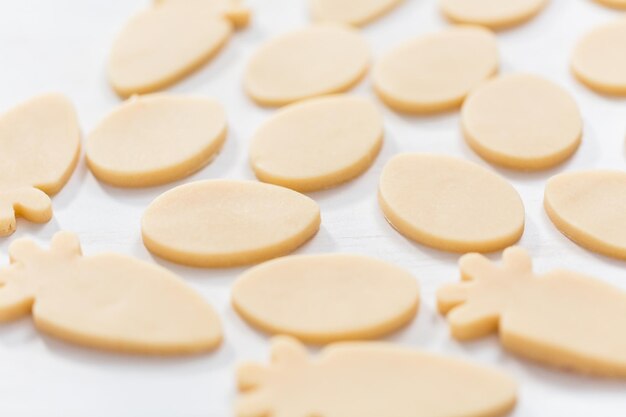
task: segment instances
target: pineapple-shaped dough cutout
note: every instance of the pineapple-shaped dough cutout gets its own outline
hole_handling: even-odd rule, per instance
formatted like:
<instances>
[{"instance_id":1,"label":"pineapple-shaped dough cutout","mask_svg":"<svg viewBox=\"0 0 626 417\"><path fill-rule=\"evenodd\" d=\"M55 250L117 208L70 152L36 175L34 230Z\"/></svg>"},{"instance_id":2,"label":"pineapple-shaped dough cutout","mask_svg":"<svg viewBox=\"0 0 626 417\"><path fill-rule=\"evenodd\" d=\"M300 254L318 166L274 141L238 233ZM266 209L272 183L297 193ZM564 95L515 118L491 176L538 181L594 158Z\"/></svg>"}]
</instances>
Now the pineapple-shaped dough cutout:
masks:
<instances>
[{"instance_id":1,"label":"pineapple-shaped dough cutout","mask_svg":"<svg viewBox=\"0 0 626 417\"><path fill-rule=\"evenodd\" d=\"M608 284L570 270L555 270L542 275L533 274L530 256L523 248L512 247L504 250L502 266L497 266L481 255L472 253L462 257L460 261L461 276L464 282L443 286L438 293L438 305L441 312L447 315L453 337L462 340L477 338L498 331L502 345L514 353L546 364L570 369L580 372L608 376L626 377L626 293Z\"/></svg>"},{"instance_id":2,"label":"pineapple-shaped dough cutout","mask_svg":"<svg viewBox=\"0 0 626 417\"><path fill-rule=\"evenodd\" d=\"M514 407L516 395L516 383L502 373L466 362L379 342L355 342L339 343L326 347L317 359L310 359L304 347L294 339L284 336L273 339L270 365L244 364L238 370L237 377L239 389L242 393L236 405L235 417L379 417L383 416L406 417L483 417L505 416Z\"/></svg>"},{"instance_id":3,"label":"pineapple-shaped dough cutout","mask_svg":"<svg viewBox=\"0 0 626 417\"><path fill-rule=\"evenodd\" d=\"M16 216L38 223L48 222L52 215L51 202L49 196L58 193L68 180L78 161L80 146L80 132L75 112L71 103L61 94L46 94L34 98L15 107L0 117L0 236L8 236L16 230Z\"/></svg>"},{"instance_id":4,"label":"pineapple-shaped dough cutout","mask_svg":"<svg viewBox=\"0 0 626 417\"><path fill-rule=\"evenodd\" d=\"M50 250L43 250L29 239L17 239L9 248L11 264L0 270L0 320L14 319L32 312L36 327L51 335L70 342L97 348L134 353L157 354L181 354L201 352L213 349L221 343L222 333L218 316L202 297L186 285L179 277L159 266L118 254L103 254L83 257L77 236L68 232L59 232L53 238Z\"/></svg>"}]
</instances>

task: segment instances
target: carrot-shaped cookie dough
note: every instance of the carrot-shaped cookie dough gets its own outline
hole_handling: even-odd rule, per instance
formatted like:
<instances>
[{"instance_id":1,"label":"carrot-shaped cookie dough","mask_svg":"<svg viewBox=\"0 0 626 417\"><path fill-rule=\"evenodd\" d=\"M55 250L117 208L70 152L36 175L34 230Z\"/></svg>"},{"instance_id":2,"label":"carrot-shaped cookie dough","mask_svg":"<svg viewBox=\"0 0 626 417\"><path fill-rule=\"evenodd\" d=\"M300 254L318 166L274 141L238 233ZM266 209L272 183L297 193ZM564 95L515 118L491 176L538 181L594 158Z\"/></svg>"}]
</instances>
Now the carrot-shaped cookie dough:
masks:
<instances>
[{"instance_id":1,"label":"carrot-shaped cookie dough","mask_svg":"<svg viewBox=\"0 0 626 417\"><path fill-rule=\"evenodd\" d=\"M70 102L61 94L46 94L34 98L15 107L0 117L0 195L0 236L7 236L14 232L16 227L16 217L22 217L33 222L42 223L49 221L53 215L49 196L59 192L71 175L77 163L80 152L80 132L75 112Z\"/></svg>"},{"instance_id":2,"label":"carrot-shaped cookie dough","mask_svg":"<svg viewBox=\"0 0 626 417\"><path fill-rule=\"evenodd\" d=\"M211 350L221 343L222 333L219 318L210 306L178 277L161 267L122 255L110 254L83 257L77 236L68 232L59 232L53 238L50 250L45 251L29 239L17 239L9 248L11 264L0 270L0 321L15 319L32 311L36 326L43 331L61 339L82 345L109 350L150 354L186 354Z\"/></svg>"},{"instance_id":3,"label":"carrot-shaped cookie dough","mask_svg":"<svg viewBox=\"0 0 626 417\"><path fill-rule=\"evenodd\" d=\"M502 267L497 266L481 255L472 253L462 257L460 261L461 274L464 282L442 287L438 293L438 306L441 313L447 313L452 335L461 340L476 338L498 331L502 345L516 354L551 365L572 369L579 372L608 376L626 377L626 293L600 281L569 270L555 270L541 276L534 274L528 252L518 247L512 247L504 250Z\"/></svg>"},{"instance_id":4,"label":"carrot-shaped cookie dough","mask_svg":"<svg viewBox=\"0 0 626 417\"><path fill-rule=\"evenodd\" d=\"M280 337L273 340L271 364L267 367L256 364L245 364L238 369L237 378L241 396L236 406L235 417L379 417L383 416L410 417L493 417L506 415L514 406L516 398L516 384L508 377L496 371L466 362L383 343L361 342L341 343L325 348L317 359L311 360L302 345L288 337Z\"/></svg>"}]
</instances>

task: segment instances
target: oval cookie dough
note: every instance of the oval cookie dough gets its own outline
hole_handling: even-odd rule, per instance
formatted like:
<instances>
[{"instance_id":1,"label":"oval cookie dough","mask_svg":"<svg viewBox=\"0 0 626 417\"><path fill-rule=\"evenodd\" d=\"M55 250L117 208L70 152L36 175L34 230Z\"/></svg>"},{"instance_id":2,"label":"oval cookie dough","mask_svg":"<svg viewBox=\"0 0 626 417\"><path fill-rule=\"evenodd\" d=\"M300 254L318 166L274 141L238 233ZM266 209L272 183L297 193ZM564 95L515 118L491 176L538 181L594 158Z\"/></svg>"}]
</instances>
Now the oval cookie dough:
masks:
<instances>
[{"instance_id":1,"label":"oval cookie dough","mask_svg":"<svg viewBox=\"0 0 626 417\"><path fill-rule=\"evenodd\" d=\"M358 26L366 24L380 17L390 11L404 0L310 0L310 6L313 19L317 21L325 21L338 22Z\"/></svg>"},{"instance_id":2,"label":"oval cookie dough","mask_svg":"<svg viewBox=\"0 0 626 417\"><path fill-rule=\"evenodd\" d=\"M399 111L415 113L424 113L448 110L458 107L470 90L494 74L498 72L498 53L495 35L488 30L478 27L455 27L444 31L415 38L396 47L381 58L376 64L373 71L373 83L378 96L389 106Z\"/></svg>"},{"instance_id":3,"label":"oval cookie dough","mask_svg":"<svg viewBox=\"0 0 626 417\"><path fill-rule=\"evenodd\" d=\"M245 89L251 98L263 105L278 106L316 96L346 91L358 83L368 70L369 48L365 39L359 32L351 28L333 24L312 26L284 34L273 39L261 46L252 57L245 70L244 83Z\"/></svg>"},{"instance_id":4,"label":"oval cookie dough","mask_svg":"<svg viewBox=\"0 0 626 417\"><path fill-rule=\"evenodd\" d=\"M582 37L574 50L571 67L574 73L579 80L590 88L601 93L619 95L626 95L626 17L617 21L599 26Z\"/></svg>"},{"instance_id":5,"label":"oval cookie dough","mask_svg":"<svg viewBox=\"0 0 626 417\"><path fill-rule=\"evenodd\" d=\"M596 2L604 5L610 7L621 9L626 8L626 0L595 0Z\"/></svg>"},{"instance_id":6,"label":"oval cookie dough","mask_svg":"<svg viewBox=\"0 0 626 417\"><path fill-rule=\"evenodd\" d=\"M149 95L131 98L105 117L88 137L86 145L86 156L91 171L101 180L117 186L128 187L138 187L162 184L185 177L200 169L210 161L220 149L226 137L226 122L225 113L219 103L207 98L189 96Z\"/></svg>"},{"instance_id":7,"label":"oval cookie dough","mask_svg":"<svg viewBox=\"0 0 626 417\"><path fill-rule=\"evenodd\" d=\"M374 160L382 146L383 132L382 116L374 104L366 98L346 96L333 96L311 99L293 104L279 111L259 128L252 139L250 150L250 162L257 177L262 181L284 186L300 191L312 191L331 187L356 177L368 168Z\"/></svg>"},{"instance_id":8,"label":"oval cookie dough","mask_svg":"<svg viewBox=\"0 0 626 417\"><path fill-rule=\"evenodd\" d=\"M381 175L379 190L379 203L388 222L401 233L414 241L442 250L456 252L487 252L502 249L518 241L524 230L524 207L518 194L512 186L496 174L476 164L446 155L418 154L399 154L388 162Z\"/></svg>"},{"instance_id":9,"label":"oval cookie dough","mask_svg":"<svg viewBox=\"0 0 626 417\"><path fill-rule=\"evenodd\" d=\"M488 27L492 29L500 29L517 25L529 20L540 12L548 2L548 0L439 0L440 6L442 11L447 18L456 23L473 24Z\"/></svg>"},{"instance_id":10,"label":"oval cookie dough","mask_svg":"<svg viewBox=\"0 0 626 417\"><path fill-rule=\"evenodd\" d=\"M464 134L469 145L480 155L488 161L510 168L528 170L549 168L563 161L572 155L578 147L582 133L582 121L577 104L567 92L557 85L545 79L529 74L514 74L500 77L485 83L475 89L463 103L461 121Z\"/></svg>"},{"instance_id":11,"label":"oval cookie dough","mask_svg":"<svg viewBox=\"0 0 626 417\"><path fill-rule=\"evenodd\" d=\"M549 217L557 228L570 239L589 250L620 259L626 259L626 172L614 170L598 170L596 171L582 171L563 173L550 178L546 186L544 200L544 207Z\"/></svg>"},{"instance_id":12,"label":"oval cookie dough","mask_svg":"<svg viewBox=\"0 0 626 417\"><path fill-rule=\"evenodd\" d=\"M232 304L236 311L249 323L269 333L290 335L311 343L325 343L342 340L372 338L379 337L396 330L409 322L416 314L419 302L419 290L417 282L409 272L388 263L359 255L337 254L289 256L264 263L247 271L235 282L232 292Z\"/></svg>"},{"instance_id":13,"label":"oval cookie dough","mask_svg":"<svg viewBox=\"0 0 626 417\"><path fill-rule=\"evenodd\" d=\"M248 181L222 180L205 180L182 185L168 191L155 199L146 210L142 219L142 235L145 246L153 253L168 260L186 265L206 267L227 267L254 263L287 254L303 244L317 233L320 223L320 213L318 205L311 199L294 191L278 186Z\"/></svg>"}]
</instances>

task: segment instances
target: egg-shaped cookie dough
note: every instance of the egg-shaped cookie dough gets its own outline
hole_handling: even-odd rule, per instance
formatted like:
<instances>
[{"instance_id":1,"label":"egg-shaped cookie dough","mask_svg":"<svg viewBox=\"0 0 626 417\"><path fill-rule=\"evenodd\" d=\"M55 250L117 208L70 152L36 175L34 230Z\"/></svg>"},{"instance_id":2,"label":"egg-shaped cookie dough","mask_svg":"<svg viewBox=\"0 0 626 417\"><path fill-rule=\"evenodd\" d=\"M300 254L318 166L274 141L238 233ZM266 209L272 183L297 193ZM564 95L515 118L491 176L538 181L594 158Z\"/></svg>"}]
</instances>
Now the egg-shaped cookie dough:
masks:
<instances>
[{"instance_id":1,"label":"egg-shaped cookie dough","mask_svg":"<svg viewBox=\"0 0 626 417\"><path fill-rule=\"evenodd\" d=\"M382 116L374 103L363 97L338 95L311 99L295 103L280 110L269 119L255 132L250 145L250 163L257 177L262 181L284 186L300 191L312 191L332 187L356 177L370 166L379 152L383 139L383 127Z\"/></svg>"},{"instance_id":2,"label":"egg-shaped cookie dough","mask_svg":"<svg viewBox=\"0 0 626 417\"><path fill-rule=\"evenodd\" d=\"M268 333L290 335L306 342L320 344L343 340L376 338L394 331L407 324L415 316L419 303L419 288L416 279L408 272L391 264L365 256L345 254L323 254L315 255L289 256L266 262L248 270L237 279L232 290L232 304L236 311L249 323Z\"/></svg>"},{"instance_id":3,"label":"egg-shaped cookie dough","mask_svg":"<svg viewBox=\"0 0 626 417\"><path fill-rule=\"evenodd\" d=\"M323 21L338 22L358 26L364 25L371 22L384 15L400 4L404 0L310 0L310 8L313 19L317 21Z\"/></svg>"},{"instance_id":4,"label":"egg-shaped cookie dough","mask_svg":"<svg viewBox=\"0 0 626 417\"><path fill-rule=\"evenodd\" d=\"M620 9L626 9L626 0L595 0L596 2L604 5L610 7Z\"/></svg>"},{"instance_id":5,"label":"egg-shaped cookie dough","mask_svg":"<svg viewBox=\"0 0 626 417\"><path fill-rule=\"evenodd\" d=\"M544 205L547 214L556 227L568 238L589 250L620 259L626 259L626 172L615 170L592 170L584 171L566 172L550 178L545 188Z\"/></svg>"},{"instance_id":6,"label":"egg-shaped cookie dough","mask_svg":"<svg viewBox=\"0 0 626 417\"><path fill-rule=\"evenodd\" d=\"M394 48L379 59L373 70L373 83L375 90L382 101L395 110L411 113L428 113L449 110L459 107L470 90L497 72L499 63L498 50L494 34L488 30L480 27L460 26L409 40Z\"/></svg>"},{"instance_id":7,"label":"egg-shaped cookie dough","mask_svg":"<svg viewBox=\"0 0 626 417\"><path fill-rule=\"evenodd\" d=\"M160 94L130 98L104 118L87 138L86 145L86 157L90 168L96 177L110 184L123 187L142 187L166 183L188 176L205 166L219 151L226 137L227 126L225 114L220 104L213 100L197 96L181 96Z\"/></svg>"},{"instance_id":8,"label":"egg-shaped cookie dough","mask_svg":"<svg viewBox=\"0 0 626 417\"><path fill-rule=\"evenodd\" d=\"M539 13L547 4L549 0L439 0L441 10L446 17L455 23L472 24L484 26L493 29L499 29L506 28L520 24L530 19Z\"/></svg>"},{"instance_id":9,"label":"egg-shaped cookie dough","mask_svg":"<svg viewBox=\"0 0 626 417\"><path fill-rule=\"evenodd\" d=\"M381 175L379 187L379 203L388 222L403 235L419 243L438 249L453 252L488 252L502 249L518 241L524 230L524 206L516 190L500 176L474 163L449 156L415 153L395 155L385 166Z\"/></svg>"},{"instance_id":10,"label":"egg-shaped cookie dough","mask_svg":"<svg viewBox=\"0 0 626 417\"><path fill-rule=\"evenodd\" d=\"M358 83L366 73L369 65L369 48L365 39L358 31L347 26L336 24L320 24L286 33L268 41L255 52L246 67L244 78L244 89L253 100L262 105L279 106L307 98L346 91Z\"/></svg>"},{"instance_id":11,"label":"egg-shaped cookie dough","mask_svg":"<svg viewBox=\"0 0 626 417\"><path fill-rule=\"evenodd\" d=\"M624 96L626 95L626 17L607 24L600 25L583 36L575 47L571 63L572 71L579 80L590 88L600 93Z\"/></svg>"},{"instance_id":12,"label":"egg-shaped cookie dough","mask_svg":"<svg viewBox=\"0 0 626 417\"><path fill-rule=\"evenodd\" d=\"M250 181L222 180L204 180L178 186L157 197L146 210L142 218L142 235L145 246L154 254L171 261L186 265L204 267L227 267L254 263L287 254L303 244L316 234L320 225L320 211L318 205L311 199L287 188Z\"/></svg>"},{"instance_id":13,"label":"egg-shaped cookie dough","mask_svg":"<svg viewBox=\"0 0 626 417\"><path fill-rule=\"evenodd\" d=\"M531 74L510 74L488 81L472 91L463 104L461 122L464 135L470 147L487 161L510 168L524 170L532 170L549 168L562 162L573 154L580 144L582 133L582 120L577 104L568 92L550 81Z\"/></svg>"}]
</instances>

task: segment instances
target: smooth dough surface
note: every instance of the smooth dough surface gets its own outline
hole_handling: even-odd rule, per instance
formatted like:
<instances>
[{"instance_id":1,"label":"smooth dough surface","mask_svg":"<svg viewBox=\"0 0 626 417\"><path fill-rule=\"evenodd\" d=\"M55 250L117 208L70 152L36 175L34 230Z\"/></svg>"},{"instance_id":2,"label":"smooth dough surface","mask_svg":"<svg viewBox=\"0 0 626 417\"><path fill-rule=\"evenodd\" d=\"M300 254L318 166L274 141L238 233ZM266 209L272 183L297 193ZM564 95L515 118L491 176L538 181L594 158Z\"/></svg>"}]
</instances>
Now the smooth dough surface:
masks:
<instances>
[{"instance_id":1,"label":"smooth dough surface","mask_svg":"<svg viewBox=\"0 0 626 417\"><path fill-rule=\"evenodd\" d=\"M431 354L386 343L359 342L339 343L326 347L317 358L310 358L302 345L288 337L279 337L272 340L271 363L266 366L255 363L242 364L236 373L240 394L235 411L235 417L293 416L337 417L342 416L377 417L383 416L406 417L498 417L508 415L515 405L517 386L512 379L498 371L457 359Z\"/></svg>"},{"instance_id":2,"label":"smooth dough surface","mask_svg":"<svg viewBox=\"0 0 626 417\"><path fill-rule=\"evenodd\" d=\"M502 266L498 266L483 256L476 254L464 255L459 262L464 282L443 286L438 293L438 303L440 311L447 314L453 336L462 340L471 339L497 332L504 347L517 354L549 365L603 376L626 377L626 334L623 330L626 325L626 293L599 280L569 270L555 270L542 275L533 274L531 258L524 249L514 247L504 250Z\"/></svg>"},{"instance_id":3,"label":"smooth dough surface","mask_svg":"<svg viewBox=\"0 0 626 417\"><path fill-rule=\"evenodd\" d=\"M617 8L621 9L626 8L626 0L594 0L597 2L606 6Z\"/></svg>"},{"instance_id":4,"label":"smooth dough surface","mask_svg":"<svg viewBox=\"0 0 626 417\"><path fill-rule=\"evenodd\" d=\"M105 117L88 137L86 144L86 156L90 169L100 179L116 186L131 187L149 186L170 182L187 176L198 170L208 163L220 149L226 137L227 126L225 114L220 104L213 100L197 96L179 96L159 94L131 98Z\"/></svg>"},{"instance_id":5,"label":"smooth dough surface","mask_svg":"<svg viewBox=\"0 0 626 417\"><path fill-rule=\"evenodd\" d=\"M373 84L378 95L385 103L396 110L411 113L425 113L449 110L460 106L467 94L475 87L498 71L498 50L494 33L479 27L465 27L461 26L448 29L442 32L425 35L405 42L385 54L376 64L373 71Z\"/></svg>"},{"instance_id":6,"label":"smooth dough surface","mask_svg":"<svg viewBox=\"0 0 626 417\"><path fill-rule=\"evenodd\" d=\"M222 333L219 318L210 306L178 277L162 267L122 255L106 254L83 257L77 237L73 233L59 232L53 238L50 250L44 250L28 239L16 240L9 248L11 265L0 270L0 320L14 319L32 312L36 326L46 333L73 343L108 350L149 354L186 354L211 350L221 343Z\"/></svg>"},{"instance_id":7,"label":"smooth dough surface","mask_svg":"<svg viewBox=\"0 0 626 417\"><path fill-rule=\"evenodd\" d=\"M335 24L324 24L311 26L284 34L272 39L260 47L251 58L245 70L244 85L246 91L252 99L263 105L277 106L312 97L346 91L358 83L365 74L369 65L369 48L365 39L358 31L349 27Z\"/></svg>"},{"instance_id":8,"label":"smooth dough surface","mask_svg":"<svg viewBox=\"0 0 626 417\"><path fill-rule=\"evenodd\" d=\"M324 254L317 255L289 256L266 262L247 271L238 278L232 289L232 303L236 311L249 323L269 333L293 336L303 341L318 344L344 340L376 338L397 330L415 317L419 303L419 288L416 279L408 272L391 264L364 256L344 254Z\"/></svg>"},{"instance_id":9,"label":"smooth dough surface","mask_svg":"<svg viewBox=\"0 0 626 417\"><path fill-rule=\"evenodd\" d=\"M60 94L44 94L22 103L0 116L0 198L0 236L5 236L15 232L16 217L22 217L35 222L47 222L52 216L50 196L59 192L69 179L78 161L80 150L80 131L75 111L72 105L66 97Z\"/></svg>"},{"instance_id":10,"label":"smooth dough surface","mask_svg":"<svg viewBox=\"0 0 626 417\"><path fill-rule=\"evenodd\" d=\"M360 97L338 95L311 99L296 103L286 107L275 114L260 127L253 136L250 147L250 162L257 177L262 181L284 186L300 191L312 191L331 187L349 180L359 175L371 165L378 154L383 142L383 123L381 113L370 100Z\"/></svg>"},{"instance_id":11,"label":"smooth dough surface","mask_svg":"<svg viewBox=\"0 0 626 417\"><path fill-rule=\"evenodd\" d=\"M545 6L549 0L439 0L440 6L442 11L447 18L456 23L472 24L484 26L493 29L499 29L514 26L530 19L539 13Z\"/></svg>"},{"instance_id":12,"label":"smooth dough surface","mask_svg":"<svg viewBox=\"0 0 626 417\"><path fill-rule=\"evenodd\" d=\"M571 66L574 73L579 80L592 89L602 93L622 96L626 94L626 18L622 18L610 23L601 25L584 35L577 44L574 50Z\"/></svg>"},{"instance_id":13,"label":"smooth dough surface","mask_svg":"<svg viewBox=\"0 0 626 417\"><path fill-rule=\"evenodd\" d=\"M187 265L207 267L225 267L255 263L287 254L303 244L316 234L320 225L320 211L318 205L311 199L287 188L250 181L220 180L205 180L182 185L166 192L154 200L144 213L142 220L142 235L145 246L153 253L171 261Z\"/></svg>"},{"instance_id":14,"label":"smooth dough surface","mask_svg":"<svg viewBox=\"0 0 626 417\"><path fill-rule=\"evenodd\" d=\"M544 207L549 217L557 228L570 239L589 250L620 259L626 259L626 173L618 170L599 170L595 171L581 171L562 173L549 179L545 188Z\"/></svg>"},{"instance_id":15,"label":"smooth dough surface","mask_svg":"<svg viewBox=\"0 0 626 417\"><path fill-rule=\"evenodd\" d=\"M545 169L561 163L573 154L580 144L582 133L582 119L576 102L565 90L550 81L531 74L514 74L504 76L488 81L472 91L463 104L461 121L464 134L468 143L477 153L490 162L510 168L525 170Z\"/></svg>"},{"instance_id":16,"label":"smooth dough surface","mask_svg":"<svg viewBox=\"0 0 626 417\"><path fill-rule=\"evenodd\" d=\"M500 176L474 163L453 157L432 154L408 153L395 156L385 166L381 175L379 187L379 203L388 222L403 235L417 242L442 250L456 252L478 251L487 252L502 249L518 241L524 230L524 207L516 190Z\"/></svg>"},{"instance_id":17,"label":"smooth dough surface","mask_svg":"<svg viewBox=\"0 0 626 417\"><path fill-rule=\"evenodd\" d=\"M390 11L404 0L310 0L310 6L313 19L317 21L325 21L336 22L359 26L369 23Z\"/></svg>"}]
</instances>

